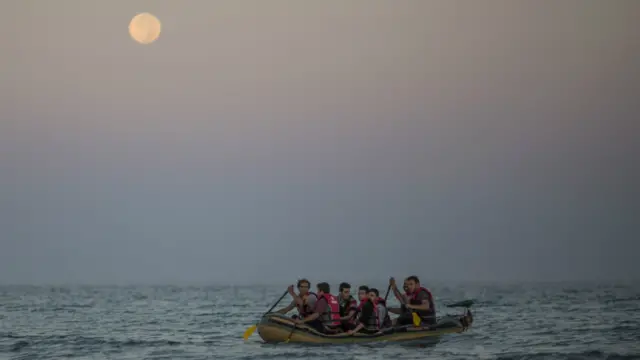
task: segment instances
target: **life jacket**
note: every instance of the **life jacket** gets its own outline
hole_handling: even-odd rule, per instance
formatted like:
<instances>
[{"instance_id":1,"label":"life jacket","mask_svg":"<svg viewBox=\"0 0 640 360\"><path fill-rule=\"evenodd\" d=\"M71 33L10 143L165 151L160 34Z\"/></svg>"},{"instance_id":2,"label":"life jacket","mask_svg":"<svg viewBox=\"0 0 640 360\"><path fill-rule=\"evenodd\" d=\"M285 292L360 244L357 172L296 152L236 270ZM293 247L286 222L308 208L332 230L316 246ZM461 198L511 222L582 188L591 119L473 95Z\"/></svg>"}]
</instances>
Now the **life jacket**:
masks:
<instances>
[{"instance_id":1,"label":"life jacket","mask_svg":"<svg viewBox=\"0 0 640 360\"><path fill-rule=\"evenodd\" d=\"M379 319L380 326L383 328L390 327L392 323L387 306L386 301L382 298L378 298L377 300L377 304L376 308L379 310L380 307L384 307L386 311L385 310L385 314L384 319Z\"/></svg>"},{"instance_id":2,"label":"life jacket","mask_svg":"<svg viewBox=\"0 0 640 360\"><path fill-rule=\"evenodd\" d=\"M362 299L356 309L358 311L356 312L361 312L363 307L368 301L368 299L364 299L363 301Z\"/></svg>"},{"instance_id":3,"label":"life jacket","mask_svg":"<svg viewBox=\"0 0 640 360\"><path fill-rule=\"evenodd\" d=\"M360 300L360 301L355 310L357 311L352 319L352 320L354 323L358 321L360 317L362 310L363 306L367 303L368 299L364 299L366 300Z\"/></svg>"},{"instance_id":4,"label":"life jacket","mask_svg":"<svg viewBox=\"0 0 640 360\"><path fill-rule=\"evenodd\" d=\"M377 299L372 302L373 308L372 316L371 316L366 324L364 324L367 328L379 330L381 327L381 323L379 309L379 305L381 305L378 300L380 299Z\"/></svg>"},{"instance_id":5,"label":"life jacket","mask_svg":"<svg viewBox=\"0 0 640 360\"><path fill-rule=\"evenodd\" d=\"M350 295L349 299L345 300L341 297L339 298L340 308L340 316L342 317L346 316L353 310L357 310L357 301L351 296Z\"/></svg>"},{"instance_id":6,"label":"life jacket","mask_svg":"<svg viewBox=\"0 0 640 360\"><path fill-rule=\"evenodd\" d=\"M318 301L324 298L328 305L325 312L322 316L323 317L322 321L325 325L332 326L337 326L341 325L340 316L340 305L336 297L332 295L327 293L323 293L322 295L318 296Z\"/></svg>"},{"instance_id":7,"label":"life jacket","mask_svg":"<svg viewBox=\"0 0 640 360\"><path fill-rule=\"evenodd\" d=\"M316 297L316 302L318 299L318 295L312 292L308 292L306 297L303 298L303 305L301 306L298 304L296 304L297 308L298 308L299 314L301 317L305 317L311 315L313 312L313 308L311 308L308 304L307 299L310 295Z\"/></svg>"},{"instance_id":8,"label":"life jacket","mask_svg":"<svg viewBox=\"0 0 640 360\"><path fill-rule=\"evenodd\" d=\"M420 292L425 292L427 295L427 299L429 303L429 311L416 311L420 317L424 318L428 318L430 320L436 320L433 318L435 315L435 307L432 294L429 290L423 287L419 287L414 293L410 294L409 303L412 305L421 305L421 301L417 300L417 298Z\"/></svg>"}]
</instances>

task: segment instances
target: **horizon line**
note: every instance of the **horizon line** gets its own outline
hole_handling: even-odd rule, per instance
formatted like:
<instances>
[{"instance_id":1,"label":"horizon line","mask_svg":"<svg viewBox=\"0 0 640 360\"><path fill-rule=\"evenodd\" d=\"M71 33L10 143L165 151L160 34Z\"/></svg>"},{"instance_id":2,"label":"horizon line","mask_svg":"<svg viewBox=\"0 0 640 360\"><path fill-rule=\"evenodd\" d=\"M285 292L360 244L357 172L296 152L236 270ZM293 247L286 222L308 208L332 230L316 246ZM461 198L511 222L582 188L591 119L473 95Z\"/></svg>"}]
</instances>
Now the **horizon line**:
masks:
<instances>
[{"instance_id":1,"label":"horizon line","mask_svg":"<svg viewBox=\"0 0 640 360\"><path fill-rule=\"evenodd\" d=\"M193 281L174 281L161 282L153 281L113 282L96 282L92 283L86 282L0 282L0 287L168 287L172 286L179 287L208 287L247 288L256 287L265 288L281 286L285 288L292 283L283 282L265 282L255 283L245 282ZM546 280L538 279L509 279L455 280L451 279L447 280L430 280L422 283L426 285L430 284L445 285L448 283L459 285L532 285L559 284L578 284L601 285L607 284L614 285L624 285L640 283L640 278L634 279L626 278L624 279L550 279ZM356 287L362 284L379 284L386 283L387 279L377 281L356 281L358 282L347 281L352 287ZM334 283L336 286L343 281L339 281ZM330 285L334 285L332 281L329 281Z\"/></svg>"}]
</instances>

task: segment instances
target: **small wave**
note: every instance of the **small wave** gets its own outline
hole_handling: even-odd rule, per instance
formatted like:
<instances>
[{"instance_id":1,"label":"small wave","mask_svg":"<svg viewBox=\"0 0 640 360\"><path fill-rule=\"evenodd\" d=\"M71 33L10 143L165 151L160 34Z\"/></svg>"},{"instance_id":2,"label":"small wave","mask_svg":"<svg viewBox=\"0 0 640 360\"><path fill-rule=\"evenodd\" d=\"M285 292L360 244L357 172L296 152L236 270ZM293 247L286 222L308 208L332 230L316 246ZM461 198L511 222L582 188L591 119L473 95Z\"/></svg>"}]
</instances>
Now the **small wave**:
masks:
<instances>
[{"instance_id":1,"label":"small wave","mask_svg":"<svg viewBox=\"0 0 640 360\"><path fill-rule=\"evenodd\" d=\"M23 348L28 346L31 344L27 341L22 340L16 342L11 345L10 350L11 352L15 352L19 351Z\"/></svg>"},{"instance_id":2,"label":"small wave","mask_svg":"<svg viewBox=\"0 0 640 360\"><path fill-rule=\"evenodd\" d=\"M142 347L173 346L195 343L191 341L180 341L168 339L147 340L143 339L122 339L104 338L75 335L58 335L42 337L32 336L27 336L19 337L15 336L6 336L13 338L20 338L21 340L14 342L10 350L12 352L19 352L29 347L40 346L47 346L66 345L88 347L108 345L115 348L142 346Z\"/></svg>"},{"instance_id":3,"label":"small wave","mask_svg":"<svg viewBox=\"0 0 640 360\"><path fill-rule=\"evenodd\" d=\"M91 357L99 353L116 358L194 359L215 353L217 359L293 358L324 359L404 359L475 360L479 359L524 360L621 360L640 359L640 320L637 301L640 288L604 289L585 287L580 292L568 291L557 285L488 287L485 298L482 284L477 292L484 296L474 305L476 320L470 332L445 338L436 348L408 352L404 345L364 346L316 348L262 344L257 333L244 344L241 335L247 327L254 324L283 290L269 287L266 296L262 289L223 287L219 288L139 287L90 287L51 292L50 287L36 288L0 288L4 293L0 306L0 358L25 359L56 359L68 357ZM440 296L439 303L447 304L464 297L459 288L449 285L435 291ZM569 288L582 289L579 284Z\"/></svg>"},{"instance_id":4,"label":"small wave","mask_svg":"<svg viewBox=\"0 0 640 360\"><path fill-rule=\"evenodd\" d=\"M503 355L496 358L496 360L635 360L640 358L640 354L630 354L608 353L596 350L591 351L572 353L543 353L521 354L517 354Z\"/></svg>"}]
</instances>

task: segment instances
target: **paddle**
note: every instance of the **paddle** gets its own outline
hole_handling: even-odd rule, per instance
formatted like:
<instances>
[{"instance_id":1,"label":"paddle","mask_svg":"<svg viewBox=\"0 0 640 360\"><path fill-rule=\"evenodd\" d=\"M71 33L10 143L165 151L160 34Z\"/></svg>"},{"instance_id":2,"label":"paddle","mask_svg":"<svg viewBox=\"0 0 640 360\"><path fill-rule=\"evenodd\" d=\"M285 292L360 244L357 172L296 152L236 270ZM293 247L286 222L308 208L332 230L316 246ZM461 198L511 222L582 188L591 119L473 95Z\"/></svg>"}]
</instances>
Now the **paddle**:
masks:
<instances>
[{"instance_id":1,"label":"paddle","mask_svg":"<svg viewBox=\"0 0 640 360\"><path fill-rule=\"evenodd\" d=\"M387 299L391 289L391 285L388 285L388 286L384 299L386 304Z\"/></svg>"},{"instance_id":2,"label":"paddle","mask_svg":"<svg viewBox=\"0 0 640 360\"><path fill-rule=\"evenodd\" d=\"M412 315L412 319L414 326L418 327L421 323L421 319L417 313L412 311L411 313ZM385 296L385 302L389 294L389 292L391 288L391 284L389 284L386 295ZM407 305L405 301L401 301L401 302L405 307L406 309L406 305ZM411 310L407 308L407 310L411 311Z\"/></svg>"},{"instance_id":3,"label":"paddle","mask_svg":"<svg viewBox=\"0 0 640 360\"><path fill-rule=\"evenodd\" d=\"M246 329L245 333L244 331L243 339L246 341L253 333L256 329L257 328L257 324L255 324ZM272 307L264 314L263 314L261 318L263 317L272 311L288 293L288 290L285 290L285 291L282 295Z\"/></svg>"},{"instance_id":4,"label":"paddle","mask_svg":"<svg viewBox=\"0 0 640 360\"><path fill-rule=\"evenodd\" d=\"M412 318L414 326L419 327L421 323L421 319L417 313L416 312L412 312Z\"/></svg>"},{"instance_id":5,"label":"paddle","mask_svg":"<svg viewBox=\"0 0 640 360\"><path fill-rule=\"evenodd\" d=\"M407 310L407 311L411 311L412 318L413 324L414 326L419 327L421 323L421 319L419 315L417 313L406 307L407 303L403 304Z\"/></svg>"},{"instance_id":6,"label":"paddle","mask_svg":"<svg viewBox=\"0 0 640 360\"><path fill-rule=\"evenodd\" d=\"M297 327L297 324L295 323L293 323L293 327L286 340L285 339L285 343L289 343L292 336Z\"/></svg>"},{"instance_id":7,"label":"paddle","mask_svg":"<svg viewBox=\"0 0 640 360\"><path fill-rule=\"evenodd\" d=\"M406 307L407 305L406 303L404 304L406 309L411 312L413 324L415 327L419 327L421 323L421 319L417 312L413 311L413 310Z\"/></svg>"},{"instance_id":8,"label":"paddle","mask_svg":"<svg viewBox=\"0 0 640 360\"><path fill-rule=\"evenodd\" d=\"M407 305L405 301L401 301L401 305L402 303L404 305L406 310L411 312L413 324L417 327L420 326L421 322L421 318L420 317L417 313L406 307Z\"/></svg>"},{"instance_id":9,"label":"paddle","mask_svg":"<svg viewBox=\"0 0 640 360\"><path fill-rule=\"evenodd\" d=\"M297 324L294 323L292 329L289 334L286 340L285 339L285 343L289 343L290 340L293 334L297 327Z\"/></svg>"},{"instance_id":10,"label":"paddle","mask_svg":"<svg viewBox=\"0 0 640 360\"><path fill-rule=\"evenodd\" d=\"M458 307L469 308L474 304L474 300L468 299L469 300L465 300L457 302L452 304L446 305L447 308L454 308ZM412 312L414 326L418 326L421 322L421 319L415 312L413 314ZM437 318L434 316L432 317L428 317L431 318Z\"/></svg>"}]
</instances>

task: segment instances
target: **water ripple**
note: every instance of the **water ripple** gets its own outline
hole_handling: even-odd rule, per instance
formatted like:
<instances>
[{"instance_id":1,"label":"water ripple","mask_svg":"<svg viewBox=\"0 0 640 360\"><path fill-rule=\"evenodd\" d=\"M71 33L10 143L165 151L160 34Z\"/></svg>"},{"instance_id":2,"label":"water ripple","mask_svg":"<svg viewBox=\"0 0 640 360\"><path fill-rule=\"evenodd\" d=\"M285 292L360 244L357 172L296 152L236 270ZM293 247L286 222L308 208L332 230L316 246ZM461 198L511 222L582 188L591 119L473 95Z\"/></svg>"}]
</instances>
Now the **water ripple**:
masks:
<instances>
[{"instance_id":1,"label":"water ripple","mask_svg":"<svg viewBox=\"0 0 640 360\"><path fill-rule=\"evenodd\" d=\"M479 297L474 327L470 332L442 339L437 345L426 347L392 344L324 346L274 345L261 343L257 335L245 344L240 336L281 293L282 289L265 287L232 287L158 286L96 287L86 286L66 287L0 286L0 358L21 359L51 359L55 358L98 359L283 359L291 358L322 359L586 359L640 359L640 287L622 284L604 285L572 284L522 284L514 285L466 284L458 286L448 285L432 286L438 305L470 297Z\"/></svg>"}]
</instances>

